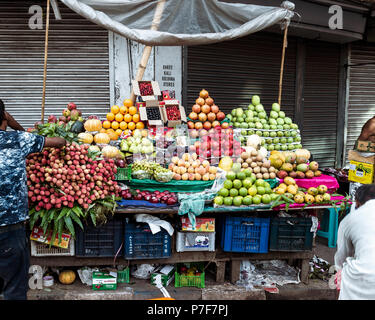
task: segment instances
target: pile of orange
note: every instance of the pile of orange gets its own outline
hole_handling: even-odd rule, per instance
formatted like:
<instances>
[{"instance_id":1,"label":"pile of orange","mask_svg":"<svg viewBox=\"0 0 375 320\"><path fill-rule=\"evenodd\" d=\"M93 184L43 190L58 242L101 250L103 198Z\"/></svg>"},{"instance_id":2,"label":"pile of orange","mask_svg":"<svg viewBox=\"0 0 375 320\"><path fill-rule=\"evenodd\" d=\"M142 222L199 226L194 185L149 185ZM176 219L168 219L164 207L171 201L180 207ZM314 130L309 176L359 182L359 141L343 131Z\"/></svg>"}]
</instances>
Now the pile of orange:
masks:
<instances>
[{"instance_id":1,"label":"pile of orange","mask_svg":"<svg viewBox=\"0 0 375 320\"><path fill-rule=\"evenodd\" d=\"M113 134L114 133L119 137L123 133L128 134L136 129L144 129L145 127L144 123L140 119L137 107L134 106L131 99L124 99L123 106L113 105L109 113L107 113L105 122L104 120L102 126L103 127L102 131L112 135L113 140L117 140Z\"/></svg>"}]
</instances>

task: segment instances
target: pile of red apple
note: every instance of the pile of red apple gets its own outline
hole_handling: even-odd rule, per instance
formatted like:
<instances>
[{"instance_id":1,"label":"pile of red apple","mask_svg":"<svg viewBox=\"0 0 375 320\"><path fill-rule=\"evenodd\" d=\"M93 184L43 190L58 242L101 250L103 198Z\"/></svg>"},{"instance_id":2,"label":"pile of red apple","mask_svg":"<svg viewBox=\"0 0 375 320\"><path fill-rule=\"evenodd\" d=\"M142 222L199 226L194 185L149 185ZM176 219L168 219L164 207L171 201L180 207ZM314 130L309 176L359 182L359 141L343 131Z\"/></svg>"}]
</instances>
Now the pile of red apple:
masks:
<instances>
[{"instance_id":1,"label":"pile of red apple","mask_svg":"<svg viewBox=\"0 0 375 320\"><path fill-rule=\"evenodd\" d=\"M192 107L192 111L190 112L189 117L192 121L188 121L187 125L189 129L195 129L199 130L202 129L209 130L218 126L220 126L223 128L228 128L229 124L225 122L222 125L220 122L225 119L225 115L214 102L213 98L209 96L208 90L202 89L198 97L195 102L196 102Z\"/></svg>"},{"instance_id":2,"label":"pile of red apple","mask_svg":"<svg viewBox=\"0 0 375 320\"><path fill-rule=\"evenodd\" d=\"M220 127L215 127L214 129L210 129L205 135L200 136L200 140L194 142L194 144L189 146L189 151L197 153L201 157L207 159L212 157L219 158L224 156L237 157L241 155L244 150L241 146L241 142L234 138L234 137L232 128L224 129ZM198 137L200 135L197 133Z\"/></svg>"},{"instance_id":3,"label":"pile of red apple","mask_svg":"<svg viewBox=\"0 0 375 320\"><path fill-rule=\"evenodd\" d=\"M178 198L176 193L166 190L162 192L161 192L157 190L153 192L149 191L146 190L142 191L138 189L134 190L129 189L125 189L120 192L121 197L126 200L144 200L154 204L159 203L170 205L174 205L178 203Z\"/></svg>"},{"instance_id":4,"label":"pile of red apple","mask_svg":"<svg viewBox=\"0 0 375 320\"><path fill-rule=\"evenodd\" d=\"M64 207L72 208L77 205L87 209L91 203L97 200L102 199L113 194L117 196L120 189L115 180L116 167L114 160L94 160L88 157L88 145L79 145L74 143L61 148L46 148L40 153L31 154L26 161L27 180L29 204L30 207L35 207L36 211L43 209L49 210L53 208L58 209Z\"/></svg>"}]
</instances>

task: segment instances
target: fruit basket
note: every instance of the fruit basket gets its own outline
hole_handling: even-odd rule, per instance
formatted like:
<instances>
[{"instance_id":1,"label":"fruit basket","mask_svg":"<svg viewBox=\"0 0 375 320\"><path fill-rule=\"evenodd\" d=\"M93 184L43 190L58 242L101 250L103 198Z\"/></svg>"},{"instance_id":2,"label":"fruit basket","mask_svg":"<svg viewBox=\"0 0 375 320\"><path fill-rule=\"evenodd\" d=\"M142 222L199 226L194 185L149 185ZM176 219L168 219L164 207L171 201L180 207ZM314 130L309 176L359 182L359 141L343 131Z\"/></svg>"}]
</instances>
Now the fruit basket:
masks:
<instances>
[{"instance_id":1,"label":"fruit basket","mask_svg":"<svg viewBox=\"0 0 375 320\"><path fill-rule=\"evenodd\" d=\"M268 252L270 218L240 217L225 216L223 221L222 228L221 244L223 251L230 252L243 252L266 253Z\"/></svg>"},{"instance_id":2,"label":"fruit basket","mask_svg":"<svg viewBox=\"0 0 375 320\"><path fill-rule=\"evenodd\" d=\"M151 230L147 224L141 223L125 223L125 241L124 239L125 246L125 259L146 259L167 258L171 256L171 237L168 232L163 229L159 232L152 234Z\"/></svg>"},{"instance_id":3,"label":"fruit basket","mask_svg":"<svg viewBox=\"0 0 375 320\"><path fill-rule=\"evenodd\" d=\"M128 267L123 270L118 270L117 273L117 283L129 283L129 276L130 272L129 267Z\"/></svg>"},{"instance_id":4,"label":"fruit basket","mask_svg":"<svg viewBox=\"0 0 375 320\"><path fill-rule=\"evenodd\" d=\"M270 236L269 251L303 251L312 249L313 232L310 231L312 224L312 219L309 217L276 217L272 218L270 228Z\"/></svg>"},{"instance_id":5,"label":"fruit basket","mask_svg":"<svg viewBox=\"0 0 375 320\"><path fill-rule=\"evenodd\" d=\"M204 267L203 263L188 263L184 264L177 264L177 269L175 273L175 288L186 287L190 287L205 288L205 276Z\"/></svg>"},{"instance_id":6,"label":"fruit basket","mask_svg":"<svg viewBox=\"0 0 375 320\"><path fill-rule=\"evenodd\" d=\"M131 165L126 166L128 167L122 168L117 167L117 171L115 176L115 180L118 181L126 181L131 180Z\"/></svg>"}]
</instances>

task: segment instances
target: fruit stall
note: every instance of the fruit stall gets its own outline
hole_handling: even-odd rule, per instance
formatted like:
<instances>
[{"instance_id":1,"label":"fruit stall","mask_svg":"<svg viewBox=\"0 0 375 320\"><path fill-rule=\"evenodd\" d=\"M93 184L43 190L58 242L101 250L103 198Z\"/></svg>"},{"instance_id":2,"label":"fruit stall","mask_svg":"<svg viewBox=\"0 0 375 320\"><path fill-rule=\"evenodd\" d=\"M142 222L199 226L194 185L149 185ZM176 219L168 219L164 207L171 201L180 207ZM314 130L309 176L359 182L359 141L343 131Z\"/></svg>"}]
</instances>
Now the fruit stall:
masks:
<instances>
[{"instance_id":1,"label":"fruit stall","mask_svg":"<svg viewBox=\"0 0 375 320\"><path fill-rule=\"evenodd\" d=\"M115 289L118 283L128 283L139 266L149 265L172 266L164 276L165 283L177 287L191 286L201 288L205 286L205 276L212 266L216 283L224 282L227 268L233 284L240 278L240 262L245 259L262 260L282 259L295 264L301 269L301 281L308 282L309 259L313 257L313 240L318 229L319 213L325 210L344 210L350 199L337 193L339 184L335 177L325 174L308 150L303 148L299 128L276 102L271 106L263 106L258 95L249 96L249 105L245 108L235 108L226 115L206 89L197 93L195 104L186 109L166 91L161 91L154 81L132 82L137 100L125 99L122 104L109 107L105 119L94 116L86 117L72 101L61 111L61 115L49 116L46 123L39 122L27 131L48 137L61 136L69 142L64 148L45 148L41 153L29 155L26 163L30 218L30 236L31 264L68 269L74 273L83 266L116 268L114 285L108 289ZM102 290L100 279L114 275L92 271L93 290Z\"/></svg>"}]
</instances>

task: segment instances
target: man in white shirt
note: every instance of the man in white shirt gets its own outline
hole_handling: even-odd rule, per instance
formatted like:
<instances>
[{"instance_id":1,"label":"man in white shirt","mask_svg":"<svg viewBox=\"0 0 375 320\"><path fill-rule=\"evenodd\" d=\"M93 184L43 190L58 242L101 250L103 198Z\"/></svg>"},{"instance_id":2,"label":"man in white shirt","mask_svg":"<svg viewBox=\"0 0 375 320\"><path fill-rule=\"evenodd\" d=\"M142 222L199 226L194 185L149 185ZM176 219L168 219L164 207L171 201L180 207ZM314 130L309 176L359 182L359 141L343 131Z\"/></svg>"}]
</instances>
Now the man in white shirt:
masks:
<instances>
[{"instance_id":1,"label":"man in white shirt","mask_svg":"<svg viewBox=\"0 0 375 320\"><path fill-rule=\"evenodd\" d=\"M355 197L356 203L354 210L353 206L351 211L341 222L338 229L337 250L335 257L335 265L341 270L341 279L339 300L375 300L375 184L363 185L356 191Z\"/></svg>"}]
</instances>

